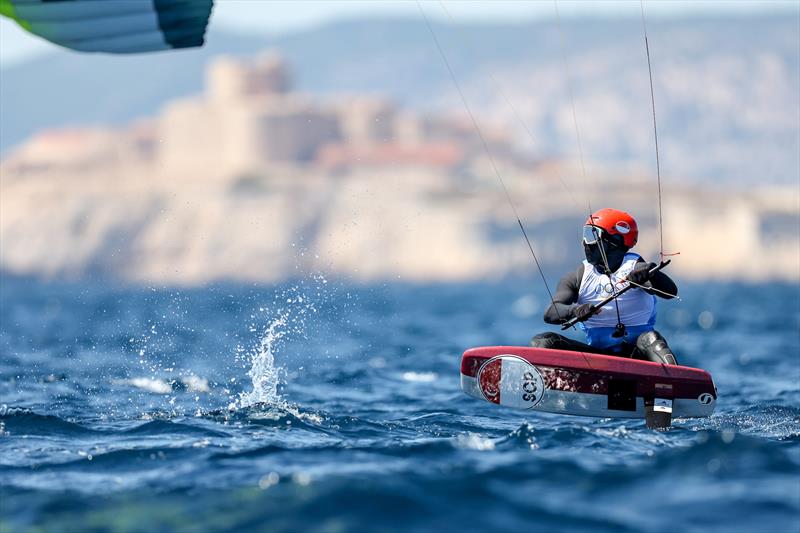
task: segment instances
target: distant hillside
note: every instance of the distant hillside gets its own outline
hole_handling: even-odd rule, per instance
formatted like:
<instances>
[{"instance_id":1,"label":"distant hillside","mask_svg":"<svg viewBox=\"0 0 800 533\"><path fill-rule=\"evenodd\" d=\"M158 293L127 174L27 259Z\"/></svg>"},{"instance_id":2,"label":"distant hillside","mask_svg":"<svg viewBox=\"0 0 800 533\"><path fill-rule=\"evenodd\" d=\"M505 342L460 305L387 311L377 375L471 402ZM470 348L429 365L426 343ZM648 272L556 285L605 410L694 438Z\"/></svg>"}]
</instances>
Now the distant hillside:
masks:
<instances>
[{"instance_id":1,"label":"distant hillside","mask_svg":"<svg viewBox=\"0 0 800 533\"><path fill-rule=\"evenodd\" d=\"M204 66L210 57L219 54L247 55L268 47L278 47L294 68L300 90L326 94L382 92L404 104L422 108L461 109L460 102L423 22L393 19L344 22L274 38L246 37L211 32L205 49L128 57L77 54L56 49L51 55L3 70L0 86L0 150L5 151L41 128L94 123L118 124L155 113L166 101L201 90ZM796 182L800 169L800 144L798 140L800 35L797 19L767 15L759 18L739 18L649 21L665 172L695 181L716 181L735 184ZM516 25L494 24L434 27L471 103L480 114L503 119L518 132L519 143L539 155L576 153L567 86L555 22L543 21ZM623 162L653 168L652 135L647 78L640 20L564 20L566 51L587 160L617 164ZM518 109L535 138L532 144L492 82L493 76Z\"/></svg>"}]
</instances>

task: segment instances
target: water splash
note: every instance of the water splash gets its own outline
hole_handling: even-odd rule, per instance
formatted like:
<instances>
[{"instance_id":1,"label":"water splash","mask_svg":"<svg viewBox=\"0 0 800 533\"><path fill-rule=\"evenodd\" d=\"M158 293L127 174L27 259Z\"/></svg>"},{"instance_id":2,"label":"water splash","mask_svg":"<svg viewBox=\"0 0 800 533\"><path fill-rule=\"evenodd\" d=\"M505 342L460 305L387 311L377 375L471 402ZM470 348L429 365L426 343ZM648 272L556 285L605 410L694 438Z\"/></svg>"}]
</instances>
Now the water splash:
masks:
<instances>
[{"instance_id":1,"label":"water splash","mask_svg":"<svg viewBox=\"0 0 800 533\"><path fill-rule=\"evenodd\" d=\"M300 416L298 409L281 397L280 387L285 384L286 369L276 363L276 355L283 344L289 337L306 337L307 331L306 325L309 317L319 312L318 306L324 303L329 296L326 286L328 282L322 275L317 274L307 280L275 294L274 299L277 310L261 307L258 312L271 314L273 317L260 339L259 343L249 353L250 368L247 373L252 383L252 391L240 393L238 399L228 407L232 409L250 408L256 406L264 406L290 412L296 416ZM253 323L250 329L255 332L259 329ZM260 321L259 317L252 315L253 321Z\"/></svg>"},{"instance_id":2,"label":"water splash","mask_svg":"<svg viewBox=\"0 0 800 533\"><path fill-rule=\"evenodd\" d=\"M287 324L289 313L284 312L270 324L260 340L259 346L252 352L251 361L251 367L248 373L253 385L251 392L242 392L233 408L244 408L259 404L273 405L286 408L287 404L281 397L278 388L281 383L281 368L275 365L275 357L273 352L278 342L287 334L283 329Z\"/></svg>"}]
</instances>

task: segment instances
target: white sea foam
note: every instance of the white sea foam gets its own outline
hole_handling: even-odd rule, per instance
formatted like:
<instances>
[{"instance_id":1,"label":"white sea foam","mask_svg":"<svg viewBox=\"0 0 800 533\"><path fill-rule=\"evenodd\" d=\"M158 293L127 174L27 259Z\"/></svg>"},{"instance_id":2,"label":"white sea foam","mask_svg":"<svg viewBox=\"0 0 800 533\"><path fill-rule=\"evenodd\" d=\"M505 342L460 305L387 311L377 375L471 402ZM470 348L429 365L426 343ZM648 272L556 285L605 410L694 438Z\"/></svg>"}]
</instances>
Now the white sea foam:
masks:
<instances>
[{"instance_id":1,"label":"white sea foam","mask_svg":"<svg viewBox=\"0 0 800 533\"><path fill-rule=\"evenodd\" d=\"M495 449L495 442L489 438L483 437L474 433L468 433L464 434L459 434L456 438L456 446L463 449L469 449L481 451L489 451Z\"/></svg>"},{"instance_id":2,"label":"white sea foam","mask_svg":"<svg viewBox=\"0 0 800 533\"><path fill-rule=\"evenodd\" d=\"M207 379L194 375L191 375L180 378L180 380L187 388L189 390L193 392L201 392L206 393L210 392L209 383Z\"/></svg>"},{"instance_id":3,"label":"white sea foam","mask_svg":"<svg viewBox=\"0 0 800 533\"><path fill-rule=\"evenodd\" d=\"M405 381L416 382L432 382L436 380L439 376L434 372L424 372L420 373L411 371L405 372L402 376Z\"/></svg>"},{"instance_id":4,"label":"white sea foam","mask_svg":"<svg viewBox=\"0 0 800 533\"><path fill-rule=\"evenodd\" d=\"M173 389L171 385L165 381L160 379L155 379L143 377L137 377L127 381L128 384L134 387L142 389L146 391L158 394L168 394L172 393Z\"/></svg>"},{"instance_id":5,"label":"white sea foam","mask_svg":"<svg viewBox=\"0 0 800 533\"><path fill-rule=\"evenodd\" d=\"M536 314L540 307L536 298L532 295L526 295L517 299L512 305L511 310L514 315L521 318L529 318Z\"/></svg>"},{"instance_id":6,"label":"white sea foam","mask_svg":"<svg viewBox=\"0 0 800 533\"><path fill-rule=\"evenodd\" d=\"M194 375L190 375L174 379L162 379L146 377L137 377L126 380L114 380L115 384L131 386L152 393L165 395L170 394L180 389L179 383L189 392L210 393L209 383L207 379Z\"/></svg>"}]
</instances>

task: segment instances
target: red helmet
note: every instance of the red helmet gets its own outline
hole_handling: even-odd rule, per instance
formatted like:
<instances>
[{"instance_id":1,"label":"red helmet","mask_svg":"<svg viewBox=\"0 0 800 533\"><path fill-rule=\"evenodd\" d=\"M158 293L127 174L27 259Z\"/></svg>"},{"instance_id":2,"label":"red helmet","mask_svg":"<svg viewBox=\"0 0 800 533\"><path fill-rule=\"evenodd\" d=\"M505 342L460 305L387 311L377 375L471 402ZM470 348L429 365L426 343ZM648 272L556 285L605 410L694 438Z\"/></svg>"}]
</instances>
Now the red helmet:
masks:
<instances>
[{"instance_id":1,"label":"red helmet","mask_svg":"<svg viewBox=\"0 0 800 533\"><path fill-rule=\"evenodd\" d=\"M597 211L588 218L585 225L598 227L611 235L618 235L622 236L624 244L627 248L632 248L637 243L638 237L638 230L637 223L631 215L625 212L615 209L605 208Z\"/></svg>"}]
</instances>

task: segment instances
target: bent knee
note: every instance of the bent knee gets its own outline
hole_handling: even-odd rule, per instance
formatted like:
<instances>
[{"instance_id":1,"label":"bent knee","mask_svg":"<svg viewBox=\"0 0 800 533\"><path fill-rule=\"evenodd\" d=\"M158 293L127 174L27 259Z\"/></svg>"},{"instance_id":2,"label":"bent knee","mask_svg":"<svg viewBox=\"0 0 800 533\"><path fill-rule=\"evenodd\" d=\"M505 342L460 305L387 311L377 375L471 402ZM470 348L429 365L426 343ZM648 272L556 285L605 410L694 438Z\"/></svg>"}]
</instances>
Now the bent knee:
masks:
<instances>
[{"instance_id":1,"label":"bent knee","mask_svg":"<svg viewBox=\"0 0 800 533\"><path fill-rule=\"evenodd\" d=\"M643 333L638 336L636 342L636 346L641 350L646 350L655 345L657 342L662 341L666 344L662 336L656 331L652 330Z\"/></svg>"},{"instance_id":2,"label":"bent knee","mask_svg":"<svg viewBox=\"0 0 800 533\"><path fill-rule=\"evenodd\" d=\"M560 344L561 336L555 333L549 332L538 334L531 339L530 346L536 348L544 348L551 349L555 348Z\"/></svg>"},{"instance_id":3,"label":"bent knee","mask_svg":"<svg viewBox=\"0 0 800 533\"><path fill-rule=\"evenodd\" d=\"M636 345L640 353L648 360L665 364L676 365L677 361L671 349L668 345L666 339L658 332L654 330L643 333L637 338Z\"/></svg>"}]
</instances>

